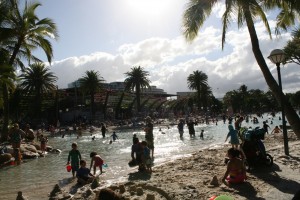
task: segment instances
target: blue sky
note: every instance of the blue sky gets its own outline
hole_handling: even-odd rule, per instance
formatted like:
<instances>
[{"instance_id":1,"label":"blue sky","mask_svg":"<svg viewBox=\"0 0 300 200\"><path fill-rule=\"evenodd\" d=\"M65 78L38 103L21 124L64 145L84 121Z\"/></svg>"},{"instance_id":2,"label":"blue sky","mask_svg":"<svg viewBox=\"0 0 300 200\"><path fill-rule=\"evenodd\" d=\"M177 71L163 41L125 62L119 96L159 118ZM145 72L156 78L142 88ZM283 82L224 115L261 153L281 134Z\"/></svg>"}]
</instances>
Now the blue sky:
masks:
<instances>
[{"instance_id":1,"label":"blue sky","mask_svg":"<svg viewBox=\"0 0 300 200\"><path fill-rule=\"evenodd\" d=\"M184 0L64 0L40 0L42 6L37 9L39 18L49 17L57 24L60 37L57 41L53 41L54 59L50 69L60 78L57 83L60 88L67 87L67 84L83 76L86 70L97 70L107 82L121 81L125 79L124 73L129 71L132 66L140 66L150 72L150 79L153 85L163 89L167 92L173 94L177 92L188 91L186 78L194 71L199 70L208 75L208 83L212 88L215 96L220 97L230 90L237 89L243 84L247 85L249 89L261 89L266 91L268 88L260 70L253 56L250 40L246 27L237 30L235 23L228 29L225 48L221 51L221 18L225 6L221 3L214 8L212 15L206 22L199 32L199 36L193 43L187 43L182 34L182 17L185 6L188 1ZM283 48L290 37L288 33L283 33L279 39L273 35L273 40L270 40L262 23L258 20L255 25L260 41L260 47L266 58L274 48ZM300 90L300 66L289 64L282 69L282 76L284 92L294 92ZM276 67L267 60L272 73L277 78ZM270 15L268 20L273 31L275 23ZM40 52L35 53L45 61L45 56Z\"/></svg>"}]
</instances>

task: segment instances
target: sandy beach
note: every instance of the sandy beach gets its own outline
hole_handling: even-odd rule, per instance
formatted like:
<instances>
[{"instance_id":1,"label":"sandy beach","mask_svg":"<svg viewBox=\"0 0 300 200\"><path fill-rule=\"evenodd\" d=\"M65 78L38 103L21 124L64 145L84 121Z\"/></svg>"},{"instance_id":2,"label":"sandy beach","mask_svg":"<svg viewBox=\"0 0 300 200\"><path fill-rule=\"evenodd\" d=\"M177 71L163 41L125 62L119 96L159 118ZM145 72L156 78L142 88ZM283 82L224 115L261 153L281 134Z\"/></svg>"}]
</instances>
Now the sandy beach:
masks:
<instances>
[{"instance_id":1,"label":"sandy beach","mask_svg":"<svg viewBox=\"0 0 300 200\"><path fill-rule=\"evenodd\" d=\"M300 190L300 142L292 132L289 132L289 147L290 155L286 156L284 153L283 141L282 136L267 135L264 142L268 153L272 155L274 159L274 164L270 167L263 166L253 169L247 173L247 181L241 184L228 186L221 182L223 176L226 169L224 161L227 149L232 145L226 143L224 147L216 149L203 149L196 152L189 156L158 166L154 166L154 171L152 174L144 172L140 172L136 171L128 174L126 182L115 183L109 187L127 199L142 200L160 199L175 200L208 199L215 195L227 195L237 200L250 199L292 199L296 192ZM50 199L95 199L101 188L103 188L104 182L101 182L100 176L100 186L92 190L90 185L78 188L74 181L57 191ZM216 180L212 181L214 176Z\"/></svg>"}]
</instances>

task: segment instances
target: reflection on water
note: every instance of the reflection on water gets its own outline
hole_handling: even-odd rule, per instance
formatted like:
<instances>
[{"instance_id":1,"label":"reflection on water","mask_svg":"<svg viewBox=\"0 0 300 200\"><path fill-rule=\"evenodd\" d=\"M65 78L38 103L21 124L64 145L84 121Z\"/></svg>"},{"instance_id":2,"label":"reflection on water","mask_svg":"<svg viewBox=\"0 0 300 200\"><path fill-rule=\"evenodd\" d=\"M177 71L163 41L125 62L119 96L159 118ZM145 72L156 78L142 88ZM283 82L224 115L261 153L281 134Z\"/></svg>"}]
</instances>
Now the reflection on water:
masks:
<instances>
[{"instance_id":1,"label":"reflection on water","mask_svg":"<svg viewBox=\"0 0 300 200\"><path fill-rule=\"evenodd\" d=\"M4 168L0 170L0 193L1 199L15 199L17 195L17 191L23 191L23 194L31 199L48 199L47 196L51 191L53 187L56 183L64 184L68 183L72 174L67 172L65 166L66 166L68 153L71 149L72 142L76 141L78 144L78 150L81 152L83 159L87 160L88 166L90 165L90 160L89 155L91 151L96 151L104 160L109 167L104 168L105 173L99 177L109 183L122 179L128 179L128 173L137 171L137 169L128 167L128 163L131 158L130 154L133 134L137 134L138 138L144 139L144 133L141 128L138 130L128 130L117 133L119 139L111 144L108 143L111 138L103 139L100 132L95 133L96 138L94 141L90 135L86 135L78 139L73 135L67 135L63 138L59 137L54 138L50 138L48 144L54 148L58 148L62 150L61 154L49 154L45 157L27 161L19 166L12 166ZM196 134L196 138L190 138L186 126L185 127L184 137L180 139L176 126L172 126L168 129L162 126L160 132L158 127L154 127L155 158L154 165L158 165L163 163L191 153L203 148L214 146L223 145L227 132L227 124L223 124L223 122L219 122L217 126L215 124L195 126ZM204 140L200 139L199 135L202 128L204 131ZM279 123L269 124L272 129ZM252 125L243 122L244 126Z\"/></svg>"}]
</instances>

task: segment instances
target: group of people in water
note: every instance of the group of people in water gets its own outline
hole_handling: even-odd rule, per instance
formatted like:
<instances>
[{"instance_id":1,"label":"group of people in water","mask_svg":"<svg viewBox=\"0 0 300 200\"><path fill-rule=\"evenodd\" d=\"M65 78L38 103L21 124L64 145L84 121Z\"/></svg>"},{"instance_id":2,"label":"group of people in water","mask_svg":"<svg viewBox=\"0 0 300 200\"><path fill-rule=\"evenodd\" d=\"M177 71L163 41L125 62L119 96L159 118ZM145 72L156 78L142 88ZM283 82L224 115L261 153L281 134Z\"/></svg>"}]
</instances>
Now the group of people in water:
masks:
<instances>
[{"instance_id":1,"label":"group of people in water","mask_svg":"<svg viewBox=\"0 0 300 200\"><path fill-rule=\"evenodd\" d=\"M18 165L21 163L22 156L21 155L20 146L21 148L21 143L23 140L29 142L33 142L35 139L40 142L40 151L41 149L42 153L45 153L46 149L46 145L48 141L48 138L39 132L39 129L37 132L36 137L32 129L30 129L30 125L28 124L26 124L24 130L20 129L19 125L18 123L14 123L12 127L10 129L8 135L8 141L10 141L12 145L13 151L14 152L12 156L14 157L14 163Z\"/></svg>"}]
</instances>

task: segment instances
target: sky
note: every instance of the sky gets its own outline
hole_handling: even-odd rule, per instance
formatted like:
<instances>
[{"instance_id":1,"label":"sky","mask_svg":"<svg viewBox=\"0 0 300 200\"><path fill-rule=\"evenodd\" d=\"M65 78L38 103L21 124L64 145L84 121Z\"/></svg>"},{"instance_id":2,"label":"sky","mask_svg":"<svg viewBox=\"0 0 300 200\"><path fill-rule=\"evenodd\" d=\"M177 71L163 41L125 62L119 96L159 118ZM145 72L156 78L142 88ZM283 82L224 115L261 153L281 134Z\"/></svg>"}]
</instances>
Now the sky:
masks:
<instances>
[{"instance_id":1,"label":"sky","mask_svg":"<svg viewBox=\"0 0 300 200\"><path fill-rule=\"evenodd\" d=\"M182 33L182 17L188 1L183 0L45 0L40 0L41 6L37 9L37 13L40 18L50 18L56 23L59 35L58 40L51 40L54 52L54 57L50 69L58 78L57 84L59 88L66 88L68 84L84 76L87 70L97 70L106 82L124 81L126 72L130 71L132 67L140 66L150 73L150 83L170 94L189 91L187 84L187 77L198 69L208 75L208 83L212 90L215 97L222 98L226 92L237 89L244 84L250 89L260 89L267 92L268 88L265 80L252 52L250 39L246 25L237 30L236 22L232 22L227 32L224 51L221 47L221 37L222 31L221 18L224 11L224 6L222 2L215 6L210 16L199 31L198 37L191 43L186 41ZM272 73L277 81L277 75L276 66L270 62L267 58L273 49L282 49L291 38L290 33L282 33L279 37L274 35L274 13L268 13L268 20L273 34L271 40L262 22L256 21L255 26L259 39L261 50ZM282 85L284 92L295 92L300 90L300 66L295 64L287 64L281 68ZM37 50L36 55L46 62L46 56L41 52Z\"/></svg>"}]
</instances>

